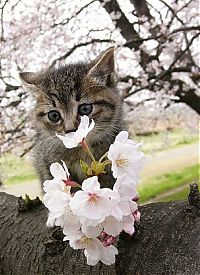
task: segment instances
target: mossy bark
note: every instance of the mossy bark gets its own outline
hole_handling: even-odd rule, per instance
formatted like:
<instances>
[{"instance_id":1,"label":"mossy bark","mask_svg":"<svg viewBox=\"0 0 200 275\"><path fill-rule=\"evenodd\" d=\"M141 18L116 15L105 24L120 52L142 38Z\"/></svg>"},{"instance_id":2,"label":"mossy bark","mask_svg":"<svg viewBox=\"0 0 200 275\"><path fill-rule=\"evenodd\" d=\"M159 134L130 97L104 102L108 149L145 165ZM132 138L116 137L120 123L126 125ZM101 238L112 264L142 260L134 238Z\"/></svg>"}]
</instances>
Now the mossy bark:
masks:
<instances>
[{"instance_id":1,"label":"mossy bark","mask_svg":"<svg viewBox=\"0 0 200 275\"><path fill-rule=\"evenodd\" d=\"M117 257L115 265L109 266L100 263L93 267L87 266L83 251L71 249L67 242L62 241L62 231L58 228L49 229L45 225L48 213L43 204L38 201L33 203L31 207L24 207L22 199L0 192L0 275L60 275L64 274L69 275L99 274L142 275L162 275L174 274L187 275L200 274L200 200L197 186L193 184L192 191L188 201L150 204L140 207L142 215L141 223L138 227L136 235L132 237L122 234L118 243L119 254Z\"/></svg>"}]
</instances>

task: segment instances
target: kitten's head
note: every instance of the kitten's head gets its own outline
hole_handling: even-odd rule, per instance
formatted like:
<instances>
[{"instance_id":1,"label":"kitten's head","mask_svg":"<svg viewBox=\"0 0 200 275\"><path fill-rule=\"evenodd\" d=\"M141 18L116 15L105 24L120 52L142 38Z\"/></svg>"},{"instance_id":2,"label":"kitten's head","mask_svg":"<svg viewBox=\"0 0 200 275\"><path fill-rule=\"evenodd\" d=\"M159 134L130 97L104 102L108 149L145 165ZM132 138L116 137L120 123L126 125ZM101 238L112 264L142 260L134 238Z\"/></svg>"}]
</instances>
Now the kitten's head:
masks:
<instances>
[{"instance_id":1,"label":"kitten's head","mask_svg":"<svg viewBox=\"0 0 200 275\"><path fill-rule=\"evenodd\" d=\"M33 72L20 73L20 77L24 85L30 89L34 94L36 98L35 115L35 126L38 132L46 131L49 134L55 136L55 133L64 134L76 130L80 122L80 117L86 115L95 120L95 129L89 134L88 138L92 143L106 141L112 141L116 134L120 131L121 123L121 98L116 88L114 66L114 48L110 48L104 52L94 61L88 64L82 63L62 66L58 68L52 68L40 73L31 73Z\"/></svg>"}]
</instances>

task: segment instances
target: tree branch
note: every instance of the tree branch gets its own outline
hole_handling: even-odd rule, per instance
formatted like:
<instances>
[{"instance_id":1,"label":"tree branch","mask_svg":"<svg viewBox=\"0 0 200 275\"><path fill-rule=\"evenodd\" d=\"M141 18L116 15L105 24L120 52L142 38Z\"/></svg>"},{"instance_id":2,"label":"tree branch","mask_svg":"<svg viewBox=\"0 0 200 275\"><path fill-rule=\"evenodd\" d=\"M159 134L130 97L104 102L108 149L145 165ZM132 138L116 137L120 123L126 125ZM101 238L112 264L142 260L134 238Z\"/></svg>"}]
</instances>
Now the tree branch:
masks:
<instances>
[{"instance_id":1,"label":"tree branch","mask_svg":"<svg viewBox=\"0 0 200 275\"><path fill-rule=\"evenodd\" d=\"M82 7L74 14L69 18L67 18L58 23L54 23L51 27L52 28L54 28L60 25L63 25L61 26L68 24L70 20L71 20L77 16L86 8L93 3L97 1L98 0L92 0L92 1L88 3Z\"/></svg>"},{"instance_id":2,"label":"tree branch","mask_svg":"<svg viewBox=\"0 0 200 275\"><path fill-rule=\"evenodd\" d=\"M1 33L1 36L0 41L3 42L5 41L4 36L4 29L3 25L4 25L3 21L4 13L5 6L7 5L8 1L9 0L5 0L5 1L1 8L0 7L1 12L0 17Z\"/></svg>"},{"instance_id":3,"label":"tree branch","mask_svg":"<svg viewBox=\"0 0 200 275\"><path fill-rule=\"evenodd\" d=\"M199 198L199 193L195 185L195 191L191 185L191 190L189 202L185 201L150 204L140 207L140 211L142 215L141 223L137 228L136 233L132 238L126 234L121 234L118 244L119 255L117 257L115 265L109 266L100 263L92 267L87 265L83 254L83 250L75 250L71 248L67 242L63 242L63 237L62 232L58 227L50 229L46 227L47 214L47 210L38 199L28 203L22 199L0 192L0 274L9 274L22 275L20 274L43 275L47 274L56 275L60 274L71 275L104 275L109 275L152 274L156 275L165 274L193 274L194 270L198 275L200 272L200 267L199 263L200 253L200 241L199 237L200 219Z\"/></svg>"},{"instance_id":4,"label":"tree branch","mask_svg":"<svg viewBox=\"0 0 200 275\"><path fill-rule=\"evenodd\" d=\"M93 39L89 41L80 43L75 45L66 53L62 56L54 60L50 66L51 67L53 67L57 62L65 59L71 55L75 50L81 47L96 43L110 43L114 41L110 39L94 39L96 38Z\"/></svg>"}]
</instances>

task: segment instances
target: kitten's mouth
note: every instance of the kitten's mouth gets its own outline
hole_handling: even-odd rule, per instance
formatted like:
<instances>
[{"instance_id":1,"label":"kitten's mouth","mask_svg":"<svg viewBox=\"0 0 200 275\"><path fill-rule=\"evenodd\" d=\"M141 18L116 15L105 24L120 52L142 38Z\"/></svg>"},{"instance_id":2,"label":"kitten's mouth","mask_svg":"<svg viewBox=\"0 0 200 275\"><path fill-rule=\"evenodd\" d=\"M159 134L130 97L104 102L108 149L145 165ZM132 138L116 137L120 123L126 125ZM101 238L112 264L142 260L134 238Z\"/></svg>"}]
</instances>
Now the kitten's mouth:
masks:
<instances>
[{"instance_id":1,"label":"kitten's mouth","mask_svg":"<svg viewBox=\"0 0 200 275\"><path fill-rule=\"evenodd\" d=\"M70 132L74 132L78 129L76 128L73 129L65 131L65 134L72 133Z\"/></svg>"}]
</instances>

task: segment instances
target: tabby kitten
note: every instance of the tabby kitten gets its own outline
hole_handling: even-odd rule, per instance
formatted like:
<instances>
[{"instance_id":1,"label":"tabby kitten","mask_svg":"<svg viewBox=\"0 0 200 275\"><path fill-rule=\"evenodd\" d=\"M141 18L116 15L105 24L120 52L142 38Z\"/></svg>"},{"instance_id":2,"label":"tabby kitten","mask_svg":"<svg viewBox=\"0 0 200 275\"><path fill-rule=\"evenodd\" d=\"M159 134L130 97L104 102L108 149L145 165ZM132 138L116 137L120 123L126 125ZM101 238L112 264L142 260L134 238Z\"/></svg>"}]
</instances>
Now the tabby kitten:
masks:
<instances>
[{"instance_id":1,"label":"tabby kitten","mask_svg":"<svg viewBox=\"0 0 200 275\"><path fill-rule=\"evenodd\" d=\"M80 159L90 163L90 159L81 148L77 148L67 149L56 135L56 133L63 135L76 130L80 122L81 116L86 115L95 121L95 126L86 139L94 155L97 160L106 152L113 141L122 128L122 100L116 88L114 65L114 48L112 47L103 52L96 60L88 64L83 63L79 63L71 65L65 65L58 68L52 68L40 73L34 73L30 72L20 73L20 77L24 85L31 90L36 98L36 103L33 115L36 132L36 144L34 148L34 164L40 178L41 182L52 178L49 169L51 163L65 161L73 180L81 183L85 178L79 166ZM99 179L105 186L111 186L114 181L110 173Z\"/></svg>"}]
</instances>

